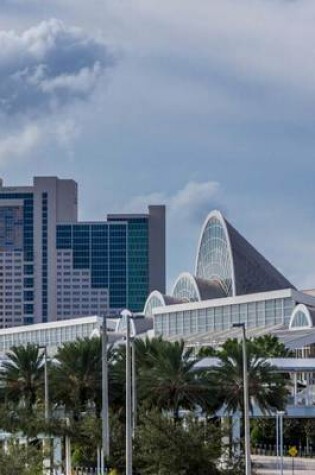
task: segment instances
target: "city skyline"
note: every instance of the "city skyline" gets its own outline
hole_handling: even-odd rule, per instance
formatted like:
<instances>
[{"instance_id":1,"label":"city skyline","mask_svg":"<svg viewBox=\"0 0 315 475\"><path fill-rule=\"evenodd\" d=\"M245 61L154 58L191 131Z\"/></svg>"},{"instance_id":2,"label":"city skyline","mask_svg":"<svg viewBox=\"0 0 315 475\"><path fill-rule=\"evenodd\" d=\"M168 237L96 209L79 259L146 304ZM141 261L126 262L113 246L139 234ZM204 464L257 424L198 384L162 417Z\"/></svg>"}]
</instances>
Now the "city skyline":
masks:
<instances>
[{"instance_id":1,"label":"city skyline","mask_svg":"<svg viewBox=\"0 0 315 475\"><path fill-rule=\"evenodd\" d=\"M226 0L201 1L192 7L190 2L172 0L166 4L136 0L133 4L93 0L87 4L70 0L44 2L38 1L7 0L3 3L0 18L0 41L3 53L0 63L2 78L0 124L0 174L8 186L30 183L33 175L55 175L74 178L80 186L81 219L104 219L108 212L142 212L148 204L165 202L168 207L168 288L181 270L192 271L200 225L212 208L219 208L277 268L299 288L315 287L315 213L313 201L314 143L312 108L315 96L313 78L315 74L313 44L315 34L312 22L315 12L314 3L304 0L295 2L277 1L269 2L242 0L236 3Z\"/></svg>"},{"instance_id":2,"label":"city skyline","mask_svg":"<svg viewBox=\"0 0 315 475\"><path fill-rule=\"evenodd\" d=\"M1 180L0 187L0 327L4 328L24 324L42 323L90 315L116 315L126 307L135 312L142 311L148 293L156 288L165 293L165 206L148 206L147 213L133 214L108 214L106 219L91 222L78 220L78 187L74 180L55 177L34 177L32 186L8 187Z\"/></svg>"}]
</instances>

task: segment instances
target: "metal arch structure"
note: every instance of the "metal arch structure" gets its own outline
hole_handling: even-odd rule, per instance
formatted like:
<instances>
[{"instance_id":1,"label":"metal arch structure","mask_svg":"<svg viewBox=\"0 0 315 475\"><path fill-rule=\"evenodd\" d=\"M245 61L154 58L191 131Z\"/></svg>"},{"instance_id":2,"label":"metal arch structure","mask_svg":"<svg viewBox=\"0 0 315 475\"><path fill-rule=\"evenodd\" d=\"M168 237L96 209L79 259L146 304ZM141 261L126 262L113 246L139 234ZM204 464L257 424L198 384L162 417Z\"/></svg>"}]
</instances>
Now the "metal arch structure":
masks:
<instances>
[{"instance_id":1,"label":"metal arch structure","mask_svg":"<svg viewBox=\"0 0 315 475\"><path fill-rule=\"evenodd\" d=\"M195 268L195 272L197 277L219 282L225 292L225 297L231 297L247 294L292 288L296 288L260 253L230 224L218 210L214 210L207 217L202 228L198 244ZM220 231L215 231L215 224L219 226ZM211 229L212 223L214 226L213 232Z\"/></svg>"},{"instance_id":2,"label":"metal arch structure","mask_svg":"<svg viewBox=\"0 0 315 475\"><path fill-rule=\"evenodd\" d=\"M199 268L202 263L203 256L202 255L202 248L204 241L206 232L211 221L217 220L220 224L222 228L224 235L226 245L230 264L231 290L231 295L227 294L226 296L235 296L236 294L235 274L234 269L234 262L231 242L226 222L221 212L217 210L213 210L213 211L209 213L206 219L203 224L200 235L197 248L196 260L195 265L195 273L197 277L213 280L221 281L221 276L210 275L206 276L204 275L200 275Z\"/></svg>"},{"instance_id":3,"label":"metal arch structure","mask_svg":"<svg viewBox=\"0 0 315 475\"><path fill-rule=\"evenodd\" d=\"M171 296L162 294L160 291L154 290L149 295L145 303L143 314L147 317L152 317L153 315L153 310L154 308L163 307L170 305L176 304L185 303L185 301ZM160 305L155 305L155 303L157 303Z\"/></svg>"},{"instance_id":4,"label":"metal arch structure","mask_svg":"<svg viewBox=\"0 0 315 475\"><path fill-rule=\"evenodd\" d=\"M167 306L165 301L164 296L160 291L154 290L149 295L145 303L144 310L143 312L145 316L152 316L152 308L154 308L158 306L152 307L152 302L155 299L160 302L160 303L159 307L163 307Z\"/></svg>"},{"instance_id":5,"label":"metal arch structure","mask_svg":"<svg viewBox=\"0 0 315 475\"><path fill-rule=\"evenodd\" d=\"M289 325L289 329L295 330L301 328L313 328L314 326L313 320L311 315L310 310L305 304L299 304L295 306L291 315ZM307 326L303 325L294 325L296 319L299 313L304 315L308 324Z\"/></svg>"},{"instance_id":6,"label":"metal arch structure","mask_svg":"<svg viewBox=\"0 0 315 475\"><path fill-rule=\"evenodd\" d=\"M202 300L197 282L195 277L191 273L187 272L182 272L178 277L175 282L171 293L174 298L182 299L187 302L200 301ZM188 284L186 288L186 292L182 292L182 294L180 290L177 290L180 286L181 283L186 281ZM191 293L189 292L191 288Z\"/></svg>"}]
</instances>

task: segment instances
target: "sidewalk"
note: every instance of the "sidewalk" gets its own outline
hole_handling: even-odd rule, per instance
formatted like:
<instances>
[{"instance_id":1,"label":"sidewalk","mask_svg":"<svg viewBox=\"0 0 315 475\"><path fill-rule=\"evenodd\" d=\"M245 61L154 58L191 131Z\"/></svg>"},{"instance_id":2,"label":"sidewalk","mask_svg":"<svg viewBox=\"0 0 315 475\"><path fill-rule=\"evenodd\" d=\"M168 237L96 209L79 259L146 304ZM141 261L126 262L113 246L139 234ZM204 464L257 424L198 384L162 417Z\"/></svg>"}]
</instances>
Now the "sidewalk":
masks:
<instances>
[{"instance_id":1,"label":"sidewalk","mask_svg":"<svg viewBox=\"0 0 315 475\"><path fill-rule=\"evenodd\" d=\"M283 460L283 475L291 475L294 473L294 475L315 475L315 458L304 458L296 457L294 461L294 472L292 470L292 457L284 457ZM256 475L275 475L280 474L280 469L277 470L277 460L275 456L265 456L253 455L252 457L253 467Z\"/></svg>"}]
</instances>

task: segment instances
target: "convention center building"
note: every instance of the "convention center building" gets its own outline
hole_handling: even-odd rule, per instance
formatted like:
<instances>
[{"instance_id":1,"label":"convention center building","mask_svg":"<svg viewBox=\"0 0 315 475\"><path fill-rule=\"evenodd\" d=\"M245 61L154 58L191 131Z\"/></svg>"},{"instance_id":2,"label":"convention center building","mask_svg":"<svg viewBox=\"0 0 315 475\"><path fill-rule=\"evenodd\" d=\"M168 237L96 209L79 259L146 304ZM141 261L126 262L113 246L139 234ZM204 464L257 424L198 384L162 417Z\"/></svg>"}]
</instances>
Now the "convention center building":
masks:
<instances>
[{"instance_id":1,"label":"convention center building","mask_svg":"<svg viewBox=\"0 0 315 475\"><path fill-rule=\"evenodd\" d=\"M187 345L198 346L218 346L228 338L238 336L240 330L235 325L244 323L249 337L267 334L275 334L289 349L300 351L301 356L315 356L315 291L300 291L267 260L230 224L220 212L215 210L209 214L203 225L197 249L195 274L185 272L179 275L174 284L171 295L164 295L158 291L151 292L147 299L144 309L145 316L153 319L154 334L171 340L184 339Z\"/></svg>"}]
</instances>

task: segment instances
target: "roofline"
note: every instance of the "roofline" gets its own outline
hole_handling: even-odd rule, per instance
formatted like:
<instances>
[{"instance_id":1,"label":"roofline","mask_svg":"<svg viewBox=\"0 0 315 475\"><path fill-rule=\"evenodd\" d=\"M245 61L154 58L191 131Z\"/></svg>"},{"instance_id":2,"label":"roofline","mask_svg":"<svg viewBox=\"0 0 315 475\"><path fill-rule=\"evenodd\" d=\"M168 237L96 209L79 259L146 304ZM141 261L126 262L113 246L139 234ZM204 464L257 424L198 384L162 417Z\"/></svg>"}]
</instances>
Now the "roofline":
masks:
<instances>
[{"instance_id":1,"label":"roofline","mask_svg":"<svg viewBox=\"0 0 315 475\"><path fill-rule=\"evenodd\" d=\"M286 373L307 372L314 372L315 368L315 358L297 358L293 357L281 358L274 358L262 358L262 360L270 364L274 372ZM220 358L214 357L207 357L202 359L195 364L194 368L198 370L199 369L211 367L216 367L220 366L221 362Z\"/></svg>"},{"instance_id":2,"label":"roofline","mask_svg":"<svg viewBox=\"0 0 315 475\"><path fill-rule=\"evenodd\" d=\"M102 318L98 316L90 316L86 317L82 317L64 320L59 320L52 322L41 323L28 325L19 326L11 327L3 329L0 329L0 336L10 334L23 333L33 331L43 330L48 329L61 328L90 323L102 323Z\"/></svg>"},{"instance_id":3,"label":"roofline","mask_svg":"<svg viewBox=\"0 0 315 475\"><path fill-rule=\"evenodd\" d=\"M292 297L293 289L283 289L281 290L271 291L258 293L248 294L230 297L226 297L214 299L203 300L199 302L190 302L168 306L162 308L158 307L153 310L153 315L158 314L174 312L178 311L202 309L212 307L216 307L235 304L245 303L254 301L269 300L276 298L287 297ZM315 297L314 299L314 306L315 304Z\"/></svg>"}]
</instances>

